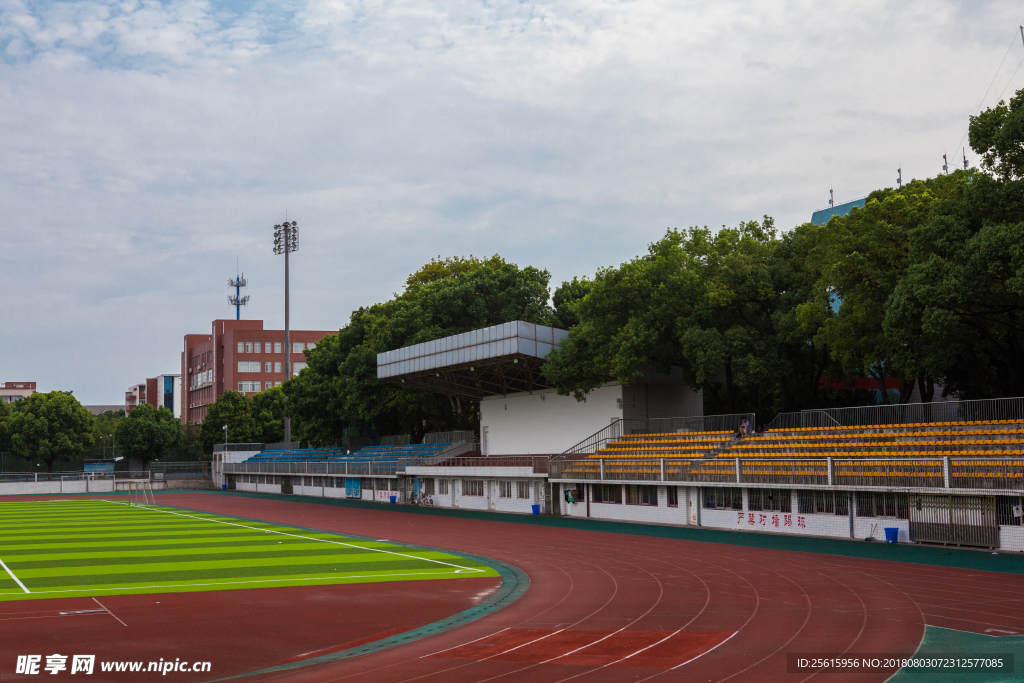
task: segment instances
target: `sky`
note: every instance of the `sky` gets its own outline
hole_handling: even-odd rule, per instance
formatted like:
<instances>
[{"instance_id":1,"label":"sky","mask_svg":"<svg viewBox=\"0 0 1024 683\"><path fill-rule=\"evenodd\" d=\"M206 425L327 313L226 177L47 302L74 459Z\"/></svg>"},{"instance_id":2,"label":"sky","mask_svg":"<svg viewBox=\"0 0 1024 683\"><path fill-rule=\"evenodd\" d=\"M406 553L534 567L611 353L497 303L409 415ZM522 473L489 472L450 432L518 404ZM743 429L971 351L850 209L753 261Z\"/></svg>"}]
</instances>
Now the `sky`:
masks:
<instances>
[{"instance_id":1,"label":"sky","mask_svg":"<svg viewBox=\"0 0 1024 683\"><path fill-rule=\"evenodd\" d=\"M339 329L354 308L389 299L415 269L436 256L499 254L514 263L548 269L553 284L631 260L672 227L733 225L769 214L783 231L808 220L834 190L837 204L895 184L898 166L906 180L939 174L944 151L959 165L969 116L1024 87L1024 6L1019 2L729 2L562 0L543 2L200 1L0 0L0 381L38 381L39 391L70 390L85 404L118 404L129 386L159 374L179 372L183 334L208 332L211 319L235 316L226 299L238 262L249 283L243 316L283 330L283 258L272 254L273 226L287 217L300 223L300 247L292 259L291 322L293 329Z\"/></svg>"}]
</instances>

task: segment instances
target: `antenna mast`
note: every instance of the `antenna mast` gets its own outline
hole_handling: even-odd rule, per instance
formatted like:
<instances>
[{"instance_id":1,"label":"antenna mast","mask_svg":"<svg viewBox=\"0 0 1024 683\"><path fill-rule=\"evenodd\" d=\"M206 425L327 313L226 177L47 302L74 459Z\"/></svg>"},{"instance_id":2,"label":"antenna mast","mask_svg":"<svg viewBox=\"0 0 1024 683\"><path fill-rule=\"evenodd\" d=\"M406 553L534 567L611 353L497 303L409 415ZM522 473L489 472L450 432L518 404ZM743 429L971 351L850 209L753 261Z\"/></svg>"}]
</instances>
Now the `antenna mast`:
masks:
<instances>
[{"instance_id":1,"label":"antenna mast","mask_svg":"<svg viewBox=\"0 0 1024 683\"><path fill-rule=\"evenodd\" d=\"M833 190L834 189L830 188L830 192L829 207L834 207L834 197Z\"/></svg>"},{"instance_id":2,"label":"antenna mast","mask_svg":"<svg viewBox=\"0 0 1024 683\"><path fill-rule=\"evenodd\" d=\"M902 188L902 178L901 167L897 169L898 175L897 182L898 188Z\"/></svg>"},{"instance_id":3,"label":"antenna mast","mask_svg":"<svg viewBox=\"0 0 1024 683\"><path fill-rule=\"evenodd\" d=\"M236 279L228 279L228 287L235 287L235 296L228 296L229 304L236 307L236 320L240 320L240 308L246 305L250 298L248 295L242 296L240 293L240 289L247 286L247 281L244 277L244 274L238 274L237 265L237 256L236 259Z\"/></svg>"}]
</instances>

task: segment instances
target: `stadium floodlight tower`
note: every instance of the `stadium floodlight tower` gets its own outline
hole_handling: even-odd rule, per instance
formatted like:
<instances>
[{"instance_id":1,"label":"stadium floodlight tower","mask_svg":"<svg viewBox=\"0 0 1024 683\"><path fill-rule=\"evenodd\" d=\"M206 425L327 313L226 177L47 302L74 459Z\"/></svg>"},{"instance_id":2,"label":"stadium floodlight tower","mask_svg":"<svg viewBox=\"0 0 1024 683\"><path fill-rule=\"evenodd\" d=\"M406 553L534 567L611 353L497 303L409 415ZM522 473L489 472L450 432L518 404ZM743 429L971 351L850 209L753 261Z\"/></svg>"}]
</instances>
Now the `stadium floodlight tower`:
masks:
<instances>
[{"instance_id":1,"label":"stadium floodlight tower","mask_svg":"<svg viewBox=\"0 0 1024 683\"><path fill-rule=\"evenodd\" d=\"M236 270L236 278L227 280L229 287L234 287L236 291L234 296L228 296L229 304L236 307L236 320L240 320L240 308L246 305L250 298L248 295L240 296L240 289L247 286L247 281L244 277L244 274L238 275Z\"/></svg>"},{"instance_id":2,"label":"stadium floodlight tower","mask_svg":"<svg viewBox=\"0 0 1024 683\"><path fill-rule=\"evenodd\" d=\"M289 254L298 250L298 229L296 221L287 221L274 226L274 254L279 255L283 254L285 258L285 291L284 329L285 333L284 348L284 371L285 381L291 378L291 356L289 327ZM286 411L284 422L284 440L287 444L291 441L290 426L290 418Z\"/></svg>"}]
</instances>

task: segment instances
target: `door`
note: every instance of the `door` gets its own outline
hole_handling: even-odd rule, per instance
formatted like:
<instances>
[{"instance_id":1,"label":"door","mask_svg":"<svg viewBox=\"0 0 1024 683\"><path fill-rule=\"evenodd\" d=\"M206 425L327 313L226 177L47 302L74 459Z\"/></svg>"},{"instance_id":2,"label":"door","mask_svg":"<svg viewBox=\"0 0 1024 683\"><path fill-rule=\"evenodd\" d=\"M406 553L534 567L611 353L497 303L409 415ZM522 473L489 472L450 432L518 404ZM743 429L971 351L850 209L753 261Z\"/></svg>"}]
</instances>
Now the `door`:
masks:
<instances>
[{"instance_id":1,"label":"door","mask_svg":"<svg viewBox=\"0 0 1024 683\"><path fill-rule=\"evenodd\" d=\"M288 476L283 476L281 479L281 494L292 494L293 490L292 477Z\"/></svg>"},{"instance_id":2,"label":"door","mask_svg":"<svg viewBox=\"0 0 1024 683\"><path fill-rule=\"evenodd\" d=\"M999 547L999 530L994 496L968 496L911 494L909 503L910 539L914 541L984 547Z\"/></svg>"},{"instance_id":3,"label":"door","mask_svg":"<svg viewBox=\"0 0 1024 683\"><path fill-rule=\"evenodd\" d=\"M236 477L233 473L226 476L226 484L227 484L226 488L229 490L236 490Z\"/></svg>"}]
</instances>

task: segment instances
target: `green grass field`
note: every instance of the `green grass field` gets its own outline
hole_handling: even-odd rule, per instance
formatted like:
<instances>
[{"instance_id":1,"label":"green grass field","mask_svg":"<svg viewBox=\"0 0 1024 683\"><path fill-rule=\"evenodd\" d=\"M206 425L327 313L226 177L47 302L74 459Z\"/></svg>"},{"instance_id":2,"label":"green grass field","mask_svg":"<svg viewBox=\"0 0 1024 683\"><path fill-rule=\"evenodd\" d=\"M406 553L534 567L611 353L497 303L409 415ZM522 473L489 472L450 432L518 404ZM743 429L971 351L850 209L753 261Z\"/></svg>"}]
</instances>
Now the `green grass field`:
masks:
<instances>
[{"instance_id":1,"label":"green grass field","mask_svg":"<svg viewBox=\"0 0 1024 683\"><path fill-rule=\"evenodd\" d=\"M122 500L0 502L0 601L123 594L221 590L306 585L496 576L495 570L467 558L389 543L161 506L131 506Z\"/></svg>"}]
</instances>

